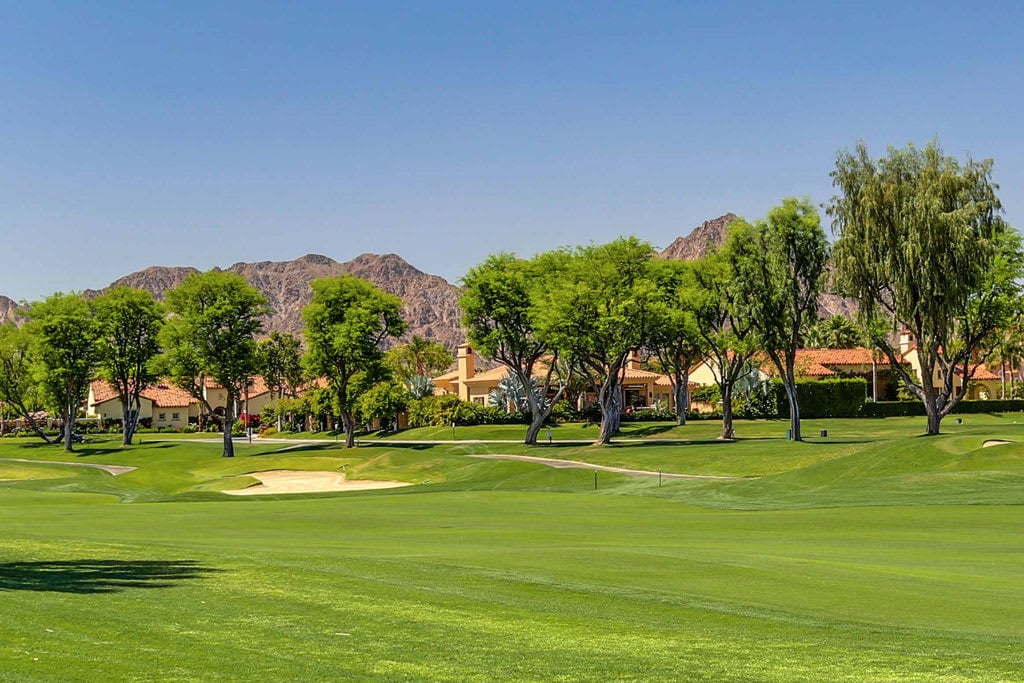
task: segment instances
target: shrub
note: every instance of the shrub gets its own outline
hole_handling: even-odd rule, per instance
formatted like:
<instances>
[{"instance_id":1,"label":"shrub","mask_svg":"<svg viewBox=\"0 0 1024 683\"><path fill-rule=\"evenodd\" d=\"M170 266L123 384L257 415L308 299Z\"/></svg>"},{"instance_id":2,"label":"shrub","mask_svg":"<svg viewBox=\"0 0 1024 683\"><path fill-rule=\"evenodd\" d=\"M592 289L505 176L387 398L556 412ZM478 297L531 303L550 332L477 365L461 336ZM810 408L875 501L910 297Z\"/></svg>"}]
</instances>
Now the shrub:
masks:
<instances>
[{"instance_id":1,"label":"shrub","mask_svg":"<svg viewBox=\"0 0 1024 683\"><path fill-rule=\"evenodd\" d=\"M567 400L563 399L555 403L552 408L549 418L549 422L561 423L562 422L567 422L573 419L574 415L574 411L572 406Z\"/></svg>"},{"instance_id":2,"label":"shrub","mask_svg":"<svg viewBox=\"0 0 1024 683\"><path fill-rule=\"evenodd\" d=\"M862 414L867 417L889 417L922 416L926 415L923 402L917 400L911 401L885 401L865 404ZM996 400L963 400L956 405L952 412L959 414L1024 412L1024 400L1018 399Z\"/></svg>"},{"instance_id":3,"label":"shrub","mask_svg":"<svg viewBox=\"0 0 1024 683\"><path fill-rule=\"evenodd\" d=\"M867 391L867 382L862 378L836 378L817 380L797 380L797 395L800 408L801 418L854 417L864 414ZM789 408L782 382L776 379L773 384L778 407L777 416L789 419Z\"/></svg>"}]
</instances>

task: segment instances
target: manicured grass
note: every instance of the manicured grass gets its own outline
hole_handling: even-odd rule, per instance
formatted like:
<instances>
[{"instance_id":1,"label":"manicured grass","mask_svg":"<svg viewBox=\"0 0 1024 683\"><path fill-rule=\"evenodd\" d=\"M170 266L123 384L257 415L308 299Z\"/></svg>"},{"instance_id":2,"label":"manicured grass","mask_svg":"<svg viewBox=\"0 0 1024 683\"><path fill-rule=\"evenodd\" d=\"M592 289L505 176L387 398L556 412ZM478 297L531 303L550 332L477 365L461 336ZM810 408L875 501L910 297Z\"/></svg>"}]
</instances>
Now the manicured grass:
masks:
<instances>
[{"instance_id":1,"label":"manicured grass","mask_svg":"<svg viewBox=\"0 0 1024 683\"><path fill-rule=\"evenodd\" d=\"M920 439L920 419L827 421L830 437L796 445L779 438L780 423L743 423L737 444L687 442L625 445L602 449L575 446L527 448L513 444L376 445L345 451L331 444L239 443L236 459L220 459L217 443L153 442L122 450L114 440L87 444L69 458L57 448L0 440L0 480L0 514L6 523L0 546L0 589L8 617L0 622L0 671L10 680L496 680L1017 680L1024 674L1024 534L1024 420L973 414L939 438ZM216 492L252 482L245 474L266 469L336 470L343 465L352 478L397 479L418 485L389 491L237 499ZM758 477L740 481L665 481L600 473L596 492L593 472L465 457L472 452L523 453L651 469ZM99 470L9 461L13 458L129 465L140 469L114 478ZM982 450L988 437L1016 442Z\"/></svg>"}]
</instances>

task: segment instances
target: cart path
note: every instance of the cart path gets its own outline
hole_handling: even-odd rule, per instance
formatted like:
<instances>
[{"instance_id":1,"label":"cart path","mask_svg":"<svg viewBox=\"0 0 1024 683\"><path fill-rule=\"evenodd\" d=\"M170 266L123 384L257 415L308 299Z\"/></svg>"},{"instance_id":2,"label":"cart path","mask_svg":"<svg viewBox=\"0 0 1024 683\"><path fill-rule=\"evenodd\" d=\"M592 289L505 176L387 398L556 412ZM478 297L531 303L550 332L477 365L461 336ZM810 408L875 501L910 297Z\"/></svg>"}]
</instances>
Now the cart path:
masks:
<instances>
[{"instance_id":1,"label":"cart path","mask_svg":"<svg viewBox=\"0 0 1024 683\"><path fill-rule=\"evenodd\" d=\"M555 468L574 468L608 472L630 476L651 477L660 477L668 479L723 480L748 480L756 477L684 474L632 469L601 465L578 461L507 454L467 454L466 457L486 459L513 460L541 464Z\"/></svg>"},{"instance_id":2,"label":"cart path","mask_svg":"<svg viewBox=\"0 0 1024 683\"><path fill-rule=\"evenodd\" d=\"M114 476L127 473L138 469L137 467L129 466L108 465L93 463L87 463L56 461L15 458L0 458L0 461L43 464L58 465L99 469L103 470Z\"/></svg>"}]
</instances>

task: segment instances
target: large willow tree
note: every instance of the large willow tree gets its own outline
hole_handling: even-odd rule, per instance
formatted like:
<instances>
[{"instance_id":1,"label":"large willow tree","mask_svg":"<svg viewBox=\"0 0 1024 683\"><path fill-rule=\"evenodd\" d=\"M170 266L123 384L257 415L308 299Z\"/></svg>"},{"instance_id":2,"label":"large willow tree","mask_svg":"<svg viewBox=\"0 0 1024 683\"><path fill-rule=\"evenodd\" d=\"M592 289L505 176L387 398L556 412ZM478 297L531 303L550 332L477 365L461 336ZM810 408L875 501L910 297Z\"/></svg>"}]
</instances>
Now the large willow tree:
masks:
<instances>
[{"instance_id":1,"label":"large willow tree","mask_svg":"<svg viewBox=\"0 0 1024 683\"><path fill-rule=\"evenodd\" d=\"M992 178L992 160L962 162L944 154L936 141L921 149L910 145L903 149L889 148L887 156L872 160L864 143L838 155L832 179L838 191L827 207L838 239L833 252L840 288L860 302L859 321L911 392L923 402L927 415L927 435L938 434L941 421L964 396L973 368L984 359L992 337L1005 325L1016 304L1021 266L1019 239L1001 218L1001 207ZM902 362L893 338L906 330L914 336L922 376L913 377Z\"/></svg>"}]
</instances>

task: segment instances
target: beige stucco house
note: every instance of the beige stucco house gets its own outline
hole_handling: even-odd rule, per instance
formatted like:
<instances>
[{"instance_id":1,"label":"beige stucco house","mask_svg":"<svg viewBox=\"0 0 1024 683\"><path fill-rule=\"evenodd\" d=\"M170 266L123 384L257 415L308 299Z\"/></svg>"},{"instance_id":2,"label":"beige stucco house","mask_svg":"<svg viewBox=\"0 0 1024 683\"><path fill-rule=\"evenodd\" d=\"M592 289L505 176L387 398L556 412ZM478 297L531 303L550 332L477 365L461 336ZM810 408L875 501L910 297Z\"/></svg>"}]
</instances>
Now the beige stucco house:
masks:
<instances>
[{"instance_id":1,"label":"beige stucco house","mask_svg":"<svg viewBox=\"0 0 1024 683\"><path fill-rule=\"evenodd\" d=\"M188 392L174 385L168 379L161 379L155 384L143 390L140 396L140 419L151 419L153 428L182 428L190 423L197 423L203 411L201 403ZM86 406L86 417L104 420L122 420L122 409L117 392L105 380L94 380L90 385ZM259 414L273 398L263 379L257 376L244 392L236 413ZM204 388L205 396L215 413L223 415L226 409L227 392L214 381L207 379Z\"/></svg>"},{"instance_id":2,"label":"beige stucco house","mask_svg":"<svg viewBox=\"0 0 1024 683\"><path fill-rule=\"evenodd\" d=\"M476 372L476 354L467 343L458 347L457 360L457 369L443 375L433 378L435 395L455 394L465 401L486 405L490 394L499 388L499 383L510 375L508 367L502 366ZM639 408L650 407L658 403L670 410L673 404L673 394L669 377L659 373L643 370L638 356L634 354L629 359L624 370L622 388L625 407Z\"/></svg>"}]
</instances>

